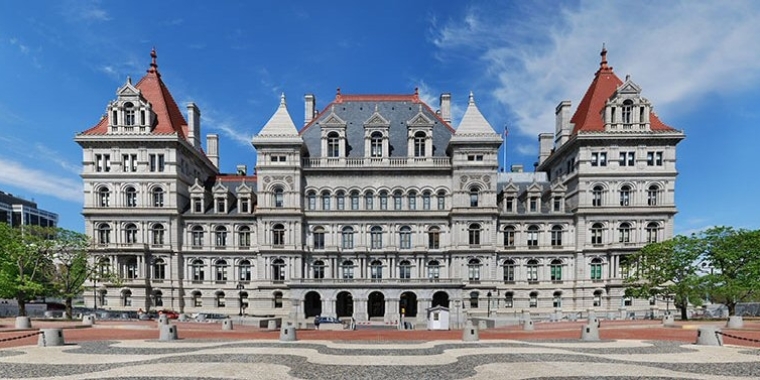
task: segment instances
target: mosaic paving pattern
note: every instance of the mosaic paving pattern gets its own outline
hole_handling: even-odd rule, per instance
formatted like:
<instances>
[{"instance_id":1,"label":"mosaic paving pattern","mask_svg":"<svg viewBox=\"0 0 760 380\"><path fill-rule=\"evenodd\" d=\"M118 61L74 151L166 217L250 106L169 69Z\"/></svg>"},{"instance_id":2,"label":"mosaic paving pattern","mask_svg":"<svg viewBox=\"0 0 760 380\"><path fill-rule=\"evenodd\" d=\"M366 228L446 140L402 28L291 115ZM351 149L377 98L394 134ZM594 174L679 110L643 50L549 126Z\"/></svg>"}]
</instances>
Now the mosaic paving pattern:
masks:
<instances>
[{"instance_id":1,"label":"mosaic paving pattern","mask_svg":"<svg viewBox=\"0 0 760 380\"><path fill-rule=\"evenodd\" d=\"M5 379L206 379L210 380L225 379L422 379L617 379L760 379L760 351L739 347L715 347L690 345L677 342L652 342L632 340L592 342L566 341L516 341L506 340L471 342L449 341L421 342L334 342L306 341L290 342L268 341L208 341L181 340L169 342L127 340L104 342L87 342L59 347L41 347L31 346L0 350L0 378Z\"/></svg>"}]
</instances>

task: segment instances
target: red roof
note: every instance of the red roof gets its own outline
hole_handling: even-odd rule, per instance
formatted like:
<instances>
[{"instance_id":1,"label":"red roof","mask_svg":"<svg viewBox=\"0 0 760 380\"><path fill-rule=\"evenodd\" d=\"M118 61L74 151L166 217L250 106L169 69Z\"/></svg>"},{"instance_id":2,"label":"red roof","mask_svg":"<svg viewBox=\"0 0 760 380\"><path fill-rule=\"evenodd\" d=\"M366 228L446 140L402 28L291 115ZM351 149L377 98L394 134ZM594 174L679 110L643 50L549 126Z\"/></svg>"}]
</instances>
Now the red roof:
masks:
<instances>
[{"instance_id":1,"label":"red roof","mask_svg":"<svg viewBox=\"0 0 760 380\"><path fill-rule=\"evenodd\" d=\"M607 65L606 55L607 51L604 48L601 53L602 58L599 70L595 73L595 77L580 103L570 122L574 124L573 134L584 132L595 132L604 131L603 112L606 102L623 83L615 74L612 67ZM673 131L675 130L665 124L652 112L650 115L650 129L653 131Z\"/></svg>"},{"instance_id":2,"label":"red roof","mask_svg":"<svg viewBox=\"0 0 760 380\"><path fill-rule=\"evenodd\" d=\"M157 69L155 48L151 53L152 61L147 73L135 86L140 91L142 95L151 105L153 111L156 115L155 127L152 131L153 134L172 134L176 133L183 138L187 138L188 134L188 126L184 117L168 89L161 79L161 76ZM83 132L86 135L96 135L108 133L108 119L105 115L95 126Z\"/></svg>"},{"instance_id":3,"label":"red roof","mask_svg":"<svg viewBox=\"0 0 760 380\"><path fill-rule=\"evenodd\" d=\"M246 175L224 174L220 174L215 177L216 180L222 182L241 182L245 181L247 183L252 183L250 184L256 183L257 179L257 175L249 175L251 176Z\"/></svg>"}]
</instances>

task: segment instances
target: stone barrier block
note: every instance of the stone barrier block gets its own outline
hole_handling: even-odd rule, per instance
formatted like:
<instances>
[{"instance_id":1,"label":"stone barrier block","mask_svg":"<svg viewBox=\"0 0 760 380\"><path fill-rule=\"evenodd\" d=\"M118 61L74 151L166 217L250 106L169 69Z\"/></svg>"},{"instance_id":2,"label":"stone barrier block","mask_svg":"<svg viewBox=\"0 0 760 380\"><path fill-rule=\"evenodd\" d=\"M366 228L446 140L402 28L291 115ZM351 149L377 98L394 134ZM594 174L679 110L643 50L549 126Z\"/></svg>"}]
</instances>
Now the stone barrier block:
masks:
<instances>
[{"instance_id":1,"label":"stone barrier block","mask_svg":"<svg viewBox=\"0 0 760 380\"><path fill-rule=\"evenodd\" d=\"M273 319L271 319L267 321L267 330L272 331L276 331L277 329L277 320Z\"/></svg>"},{"instance_id":2,"label":"stone barrier block","mask_svg":"<svg viewBox=\"0 0 760 380\"><path fill-rule=\"evenodd\" d=\"M230 331L233 330L233 321L230 319L224 319L222 322L222 330L226 331Z\"/></svg>"},{"instance_id":3,"label":"stone barrier block","mask_svg":"<svg viewBox=\"0 0 760 380\"><path fill-rule=\"evenodd\" d=\"M479 337L478 328L473 325L472 321L468 320L465 327L463 331L462 341L468 342L472 342L479 341Z\"/></svg>"},{"instance_id":4,"label":"stone barrier block","mask_svg":"<svg viewBox=\"0 0 760 380\"><path fill-rule=\"evenodd\" d=\"M169 320L167 315L165 314L161 314L158 316L157 323L157 324L160 329L162 325L167 325L169 324Z\"/></svg>"},{"instance_id":5,"label":"stone barrier block","mask_svg":"<svg viewBox=\"0 0 760 380\"><path fill-rule=\"evenodd\" d=\"M742 316L730 316L727 323L726 328L731 329L740 329L744 327L743 323L743 319Z\"/></svg>"},{"instance_id":6,"label":"stone barrier block","mask_svg":"<svg viewBox=\"0 0 760 380\"><path fill-rule=\"evenodd\" d=\"M82 320L82 324L86 326L91 326L95 324L95 316L93 315L83 315Z\"/></svg>"},{"instance_id":7,"label":"stone barrier block","mask_svg":"<svg viewBox=\"0 0 760 380\"><path fill-rule=\"evenodd\" d=\"M178 331L176 325L160 325L160 330L159 341L172 341L178 339Z\"/></svg>"},{"instance_id":8,"label":"stone barrier block","mask_svg":"<svg viewBox=\"0 0 760 380\"><path fill-rule=\"evenodd\" d=\"M673 315L667 315L663 317L663 326L670 327L675 326L675 320Z\"/></svg>"},{"instance_id":9,"label":"stone barrier block","mask_svg":"<svg viewBox=\"0 0 760 380\"><path fill-rule=\"evenodd\" d=\"M532 320L528 319L529 320L524 321L523 326L523 330L526 331L534 331L535 325L534 327L534 323Z\"/></svg>"},{"instance_id":10,"label":"stone barrier block","mask_svg":"<svg viewBox=\"0 0 760 380\"><path fill-rule=\"evenodd\" d=\"M581 335L581 341L600 341L599 334L599 329L597 324L588 323L590 324L582 326Z\"/></svg>"},{"instance_id":11,"label":"stone barrier block","mask_svg":"<svg viewBox=\"0 0 760 380\"><path fill-rule=\"evenodd\" d=\"M15 324L15 328L18 329L28 329L32 327L31 323L31 319L27 316L18 316L20 317L16 317Z\"/></svg>"},{"instance_id":12,"label":"stone barrier block","mask_svg":"<svg viewBox=\"0 0 760 380\"><path fill-rule=\"evenodd\" d=\"M479 320L478 321L478 329L481 330L485 330L488 328L488 324L486 320L481 319Z\"/></svg>"},{"instance_id":13,"label":"stone barrier block","mask_svg":"<svg viewBox=\"0 0 760 380\"><path fill-rule=\"evenodd\" d=\"M64 343L63 329L41 329L40 334L38 340L38 346L43 347L62 346L66 343Z\"/></svg>"},{"instance_id":14,"label":"stone barrier block","mask_svg":"<svg viewBox=\"0 0 760 380\"><path fill-rule=\"evenodd\" d=\"M183 313L181 313L178 318L178 321L181 322L185 322L189 321L189 318L187 314Z\"/></svg>"},{"instance_id":15,"label":"stone barrier block","mask_svg":"<svg viewBox=\"0 0 760 380\"><path fill-rule=\"evenodd\" d=\"M698 345L717 346L722 346L723 342L722 335L718 334L722 331L715 326L700 326L698 329L696 344Z\"/></svg>"},{"instance_id":16,"label":"stone barrier block","mask_svg":"<svg viewBox=\"0 0 760 380\"><path fill-rule=\"evenodd\" d=\"M280 341L295 341L297 340L296 333L296 329L292 322L287 322L281 326L280 335Z\"/></svg>"}]
</instances>

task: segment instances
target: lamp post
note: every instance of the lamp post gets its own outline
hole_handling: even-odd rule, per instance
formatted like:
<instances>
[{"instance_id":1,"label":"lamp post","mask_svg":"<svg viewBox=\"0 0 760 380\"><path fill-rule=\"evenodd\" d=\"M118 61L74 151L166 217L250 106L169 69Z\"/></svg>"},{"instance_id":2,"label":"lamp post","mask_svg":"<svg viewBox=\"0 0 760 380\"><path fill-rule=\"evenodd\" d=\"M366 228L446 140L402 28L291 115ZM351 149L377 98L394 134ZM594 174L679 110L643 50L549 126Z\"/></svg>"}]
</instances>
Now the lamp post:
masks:
<instances>
[{"instance_id":1,"label":"lamp post","mask_svg":"<svg viewBox=\"0 0 760 380\"><path fill-rule=\"evenodd\" d=\"M242 290L244 290L244 285L240 281L235 288L238 290L239 300L239 316L242 317L243 315L243 295Z\"/></svg>"},{"instance_id":2,"label":"lamp post","mask_svg":"<svg viewBox=\"0 0 760 380\"><path fill-rule=\"evenodd\" d=\"M487 307L487 317L489 317L490 319L491 307L491 300L492 294L489 290L487 293L488 304Z\"/></svg>"}]
</instances>

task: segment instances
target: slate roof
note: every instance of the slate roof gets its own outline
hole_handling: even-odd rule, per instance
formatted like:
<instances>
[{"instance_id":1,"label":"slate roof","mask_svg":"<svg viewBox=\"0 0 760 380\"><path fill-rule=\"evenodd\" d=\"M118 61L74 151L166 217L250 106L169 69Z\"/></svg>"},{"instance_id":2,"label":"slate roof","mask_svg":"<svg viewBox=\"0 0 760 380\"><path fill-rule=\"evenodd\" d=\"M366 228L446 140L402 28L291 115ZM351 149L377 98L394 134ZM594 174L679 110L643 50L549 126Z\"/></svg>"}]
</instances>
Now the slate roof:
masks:
<instances>
[{"instance_id":1,"label":"slate roof","mask_svg":"<svg viewBox=\"0 0 760 380\"><path fill-rule=\"evenodd\" d=\"M221 184L228 188L229 192L233 197L232 202L228 203L228 212L224 215L251 215L251 213L241 213L237 207L238 191L238 187L244 183L251 189L251 194L256 197L256 183L257 179L256 175L251 176L231 174L219 174L214 177L210 177L203 186L206 192L213 197L214 187L217 183ZM196 213L192 211L190 207L184 210L184 215L190 217L202 215L220 215L215 211L214 202L208 202L203 213Z\"/></svg>"},{"instance_id":2,"label":"slate roof","mask_svg":"<svg viewBox=\"0 0 760 380\"><path fill-rule=\"evenodd\" d=\"M321 123L334 114L346 122L346 133L348 149L347 157L365 157L364 144L364 125L376 111L386 120L390 122L389 135L390 157L406 157L408 153L407 127L406 123L422 112L426 118L433 121L433 156L446 156L446 150L448 143L455 131L450 124L441 119L428 105L421 101L417 92L409 95L359 95L341 94L339 90L335 98L310 122L301 129L299 133L303 139L310 155L314 157L321 157Z\"/></svg>"}]
</instances>

